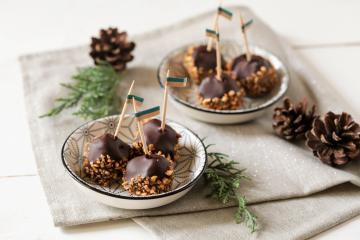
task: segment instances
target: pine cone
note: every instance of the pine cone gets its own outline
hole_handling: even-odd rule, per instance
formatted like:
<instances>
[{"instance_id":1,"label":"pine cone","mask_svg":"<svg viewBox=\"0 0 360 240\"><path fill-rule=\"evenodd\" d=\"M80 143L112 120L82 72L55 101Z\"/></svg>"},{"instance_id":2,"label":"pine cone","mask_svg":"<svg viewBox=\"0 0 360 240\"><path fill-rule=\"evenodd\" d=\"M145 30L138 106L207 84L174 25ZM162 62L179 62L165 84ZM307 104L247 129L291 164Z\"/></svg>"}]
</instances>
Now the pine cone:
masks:
<instances>
[{"instance_id":1,"label":"pine cone","mask_svg":"<svg viewBox=\"0 0 360 240\"><path fill-rule=\"evenodd\" d=\"M273 118L273 128L278 135L288 140L292 140L299 136L303 136L307 131L311 129L312 123L315 117L315 105L313 105L311 109L307 114L307 104L305 100L295 105L291 102L289 98L284 99L284 103L283 107L279 107L275 108Z\"/></svg>"},{"instance_id":2,"label":"pine cone","mask_svg":"<svg viewBox=\"0 0 360 240\"><path fill-rule=\"evenodd\" d=\"M360 129L359 124L356 123L349 114L343 112L341 115L328 112L325 116L323 121L318 118L314 121L312 130L306 134L307 141L306 142L307 146L313 150L313 154L325 163L334 166L342 166L359 156L360 150Z\"/></svg>"},{"instance_id":3,"label":"pine cone","mask_svg":"<svg viewBox=\"0 0 360 240\"><path fill-rule=\"evenodd\" d=\"M93 59L96 65L101 64L105 62L113 66L116 71L120 72L126 69L126 63L133 60L133 55L130 54L135 47L135 43L127 41L127 32L119 32L117 28L109 28L107 29L100 29L100 38L92 37L90 48L91 47L90 55Z\"/></svg>"}]
</instances>

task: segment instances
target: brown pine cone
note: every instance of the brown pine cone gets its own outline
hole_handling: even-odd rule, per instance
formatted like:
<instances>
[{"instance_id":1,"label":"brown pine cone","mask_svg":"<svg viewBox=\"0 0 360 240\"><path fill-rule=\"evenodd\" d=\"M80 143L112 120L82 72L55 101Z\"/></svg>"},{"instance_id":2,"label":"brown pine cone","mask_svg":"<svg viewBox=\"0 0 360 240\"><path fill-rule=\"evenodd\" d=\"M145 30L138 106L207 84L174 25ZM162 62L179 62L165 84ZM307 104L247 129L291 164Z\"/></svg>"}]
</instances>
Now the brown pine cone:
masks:
<instances>
[{"instance_id":1,"label":"brown pine cone","mask_svg":"<svg viewBox=\"0 0 360 240\"><path fill-rule=\"evenodd\" d=\"M355 159L360 153L360 128L359 124L355 122L349 114L343 112L342 114L335 114L332 112L328 112L322 120L318 118L314 120L313 127L306 135L307 140L306 142L307 146L313 150L313 154L325 163L334 166L341 166L346 164L350 161Z\"/></svg>"},{"instance_id":2,"label":"brown pine cone","mask_svg":"<svg viewBox=\"0 0 360 240\"><path fill-rule=\"evenodd\" d=\"M135 47L135 43L127 41L127 32L119 32L117 28L109 28L107 29L100 29L100 38L92 37L90 46L91 48L90 56L92 57L96 65L106 63L111 64L118 73L125 70L127 63L133 60L133 55L130 54Z\"/></svg>"},{"instance_id":3,"label":"brown pine cone","mask_svg":"<svg viewBox=\"0 0 360 240\"><path fill-rule=\"evenodd\" d=\"M315 110L316 108L314 104L311 109L307 114L307 104L305 100L298 103L296 105L291 102L289 98L284 98L284 106L275 108L273 118L273 128L278 135L288 140L292 140L299 136L303 136L307 131L311 129L312 123L315 117Z\"/></svg>"}]
</instances>

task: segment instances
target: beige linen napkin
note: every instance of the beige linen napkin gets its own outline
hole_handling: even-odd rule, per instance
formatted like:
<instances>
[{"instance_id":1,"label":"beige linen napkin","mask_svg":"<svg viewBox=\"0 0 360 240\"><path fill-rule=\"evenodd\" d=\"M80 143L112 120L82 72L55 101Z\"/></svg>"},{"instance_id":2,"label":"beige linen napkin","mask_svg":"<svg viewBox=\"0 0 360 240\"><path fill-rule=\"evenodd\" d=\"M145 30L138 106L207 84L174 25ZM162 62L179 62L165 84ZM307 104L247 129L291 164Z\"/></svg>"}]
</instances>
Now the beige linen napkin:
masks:
<instances>
[{"instance_id":1,"label":"beige linen napkin","mask_svg":"<svg viewBox=\"0 0 360 240\"><path fill-rule=\"evenodd\" d=\"M69 110L54 118L40 119L37 117L47 111L53 106L53 100L66 92L57 85L61 82L69 82L75 68L91 64L87 47L76 48L20 57L23 73L25 98L33 147L40 177L53 217L55 225L60 226L74 225L132 217L176 214L222 208L223 206L214 200L205 198L206 190L201 183L186 196L172 204L156 209L136 211L111 208L86 198L74 185L62 166L60 158L60 151L64 140L71 131L83 122L72 116ZM353 163L342 169L335 169L320 163L301 143L293 144L276 137L271 129L271 111L255 121L246 124L222 126L202 123L176 113L174 106L170 105L169 117L189 127L201 136L208 136L208 142L217 144L213 149L227 153L244 168L253 180L244 184L241 191L252 203L306 196L346 182L360 185L359 163ZM145 97L146 106L160 105L162 92L157 83L156 70L162 58L170 51L185 44L204 39L204 30L212 21L213 13L207 13L170 27L135 37L137 45L134 62L130 64L129 69L123 76L123 80L118 94L124 94L132 79L137 79L136 94ZM319 78L278 38L276 34L248 9L244 7L242 10L246 18L254 18L254 24L249 32L250 41L273 52L286 63L291 71L291 84L288 94L295 99L301 99L305 96L311 101L317 103L321 112L331 109L335 111L349 111L355 114L326 82ZM229 22L222 21L221 26L222 39L234 39L240 42L240 30L236 20ZM302 211L300 206L277 216L277 220L296 217ZM156 229L163 225L160 218L154 218L160 225L152 224L146 218L136 220ZM177 217L192 216L191 214L163 218L169 220L169 233L176 222ZM200 219L207 219L206 214L219 214L210 210L208 213L197 213ZM228 228L239 228L229 219ZM226 215L230 210L219 210ZM280 201L283 203L291 205L291 201Z\"/></svg>"}]
</instances>

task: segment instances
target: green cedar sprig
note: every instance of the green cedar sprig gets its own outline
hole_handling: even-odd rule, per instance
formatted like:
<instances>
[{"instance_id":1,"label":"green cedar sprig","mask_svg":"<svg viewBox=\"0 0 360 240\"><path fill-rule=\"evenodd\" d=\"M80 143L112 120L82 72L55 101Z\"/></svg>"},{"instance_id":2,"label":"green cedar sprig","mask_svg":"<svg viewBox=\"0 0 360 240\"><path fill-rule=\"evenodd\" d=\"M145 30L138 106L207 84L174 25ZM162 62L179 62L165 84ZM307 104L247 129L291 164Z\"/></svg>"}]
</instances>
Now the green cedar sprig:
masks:
<instances>
[{"instance_id":1,"label":"green cedar sprig","mask_svg":"<svg viewBox=\"0 0 360 240\"><path fill-rule=\"evenodd\" d=\"M49 117L57 115L66 109L79 105L78 109L72 113L85 119L94 119L117 113L117 104L116 89L121 78L119 74L109 65L102 65L86 67L78 69L76 74L71 77L75 81L70 84L60 84L70 91L66 97L57 98L55 101L55 107L47 113L40 116L41 117Z\"/></svg>"},{"instance_id":2,"label":"green cedar sprig","mask_svg":"<svg viewBox=\"0 0 360 240\"><path fill-rule=\"evenodd\" d=\"M257 217L249 210L247 206L247 202L245 197L238 194L236 190L240 187L241 182L244 180L250 180L244 173L245 169L240 170L235 167L238 163L230 159L228 155L222 153L216 152L208 152L208 156L211 161L208 165L205 171L205 178L207 183L211 189L209 196L214 198L225 204L231 201L237 202L238 207L234 217L237 224L244 222L247 227L252 231L250 232L255 232L258 228ZM206 150L207 150L214 144L206 145Z\"/></svg>"}]
</instances>

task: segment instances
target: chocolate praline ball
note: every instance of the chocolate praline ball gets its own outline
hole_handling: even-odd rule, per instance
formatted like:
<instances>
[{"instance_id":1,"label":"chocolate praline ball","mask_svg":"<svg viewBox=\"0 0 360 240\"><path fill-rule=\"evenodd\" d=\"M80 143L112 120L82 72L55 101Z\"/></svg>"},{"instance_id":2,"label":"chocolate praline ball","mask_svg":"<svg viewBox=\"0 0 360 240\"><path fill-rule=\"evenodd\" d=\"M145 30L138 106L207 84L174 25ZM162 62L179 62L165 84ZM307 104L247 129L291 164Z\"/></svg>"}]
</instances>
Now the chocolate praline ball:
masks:
<instances>
[{"instance_id":1,"label":"chocolate praline ball","mask_svg":"<svg viewBox=\"0 0 360 240\"><path fill-rule=\"evenodd\" d=\"M124 176L124 178L128 181L139 176L142 178L156 176L160 178L164 177L167 170L171 165L169 161L165 158L162 156L154 154L150 154L152 155L144 155L136 157L132 159L128 162Z\"/></svg>"},{"instance_id":2,"label":"chocolate praline ball","mask_svg":"<svg viewBox=\"0 0 360 240\"><path fill-rule=\"evenodd\" d=\"M215 69L217 64L216 57L216 51L213 47L210 51L207 50L207 46L205 45L200 45L194 49L193 55L194 65L199 68L203 68L205 70ZM224 61L221 62L224 63Z\"/></svg>"},{"instance_id":3,"label":"chocolate praline ball","mask_svg":"<svg viewBox=\"0 0 360 240\"><path fill-rule=\"evenodd\" d=\"M103 156L109 155L111 159L117 161L128 160L130 153L130 146L117 137L113 137L115 136L107 133L95 139L94 140L94 141L90 143L89 148L88 155L88 159L91 163L92 162L96 161L101 155L105 155Z\"/></svg>"},{"instance_id":4,"label":"chocolate praline ball","mask_svg":"<svg viewBox=\"0 0 360 240\"><path fill-rule=\"evenodd\" d=\"M175 147L178 143L178 140L181 136L172 128L168 125L166 123L164 131L162 131L161 126L161 120L157 119L151 119L144 124L143 127L145 138L145 140L147 144L148 145L152 144L156 150L157 151L161 151L164 155L170 154L171 158L174 158L175 152Z\"/></svg>"},{"instance_id":5,"label":"chocolate praline ball","mask_svg":"<svg viewBox=\"0 0 360 240\"><path fill-rule=\"evenodd\" d=\"M267 68L272 68L272 64L266 59L260 56L256 55L252 55L250 61L247 61L246 56L247 55L243 54L234 59L231 68L235 74L237 80L240 80L252 75L252 74L256 74L256 72L260 70L263 66Z\"/></svg>"},{"instance_id":6,"label":"chocolate praline ball","mask_svg":"<svg viewBox=\"0 0 360 240\"><path fill-rule=\"evenodd\" d=\"M226 73L224 73L223 72L221 81L218 80L215 75L207 77L203 79L199 87L199 93L201 97L206 98L221 98L226 93L227 93L232 90L236 92L237 92L241 89L240 88L236 82L236 81L232 79L230 75Z\"/></svg>"}]
</instances>

